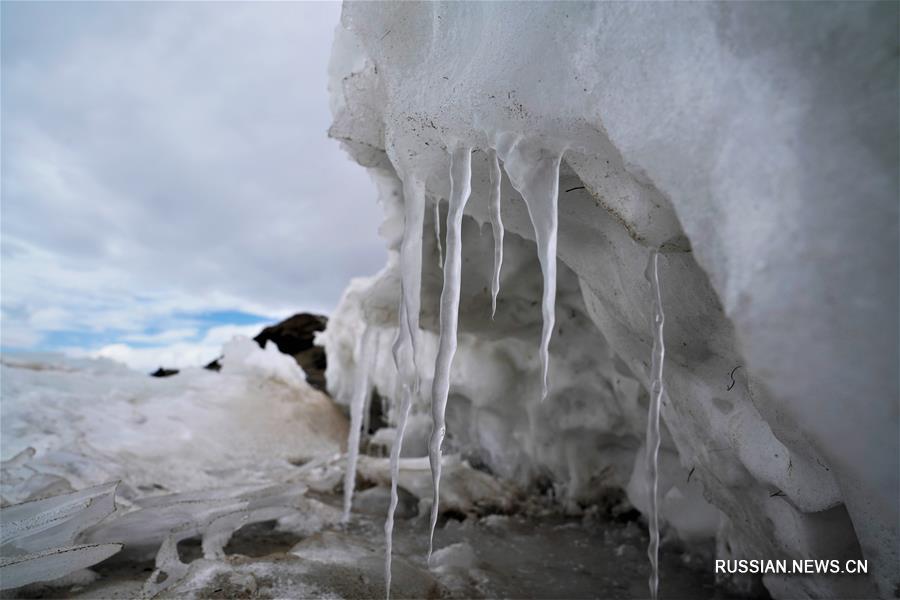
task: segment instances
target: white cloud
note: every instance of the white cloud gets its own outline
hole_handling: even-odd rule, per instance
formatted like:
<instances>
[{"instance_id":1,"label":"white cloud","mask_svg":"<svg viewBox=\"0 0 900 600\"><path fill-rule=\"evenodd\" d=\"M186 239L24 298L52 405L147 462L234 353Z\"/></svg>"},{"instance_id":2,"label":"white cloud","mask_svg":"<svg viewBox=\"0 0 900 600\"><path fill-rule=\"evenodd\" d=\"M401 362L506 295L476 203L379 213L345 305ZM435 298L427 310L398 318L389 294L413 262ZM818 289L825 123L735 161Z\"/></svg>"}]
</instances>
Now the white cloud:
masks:
<instances>
[{"instance_id":1,"label":"white cloud","mask_svg":"<svg viewBox=\"0 0 900 600\"><path fill-rule=\"evenodd\" d=\"M340 6L326 3L3 4L2 88L4 119L2 134L2 345L40 348L43 334L54 331L125 332L124 347L149 331L186 329L179 315L215 310L237 310L276 319L300 310L330 311L350 277L375 272L384 261L383 246L372 225L381 219L373 188L362 168L352 164L325 134L330 121L326 91L326 63Z\"/></svg>"}]
</instances>

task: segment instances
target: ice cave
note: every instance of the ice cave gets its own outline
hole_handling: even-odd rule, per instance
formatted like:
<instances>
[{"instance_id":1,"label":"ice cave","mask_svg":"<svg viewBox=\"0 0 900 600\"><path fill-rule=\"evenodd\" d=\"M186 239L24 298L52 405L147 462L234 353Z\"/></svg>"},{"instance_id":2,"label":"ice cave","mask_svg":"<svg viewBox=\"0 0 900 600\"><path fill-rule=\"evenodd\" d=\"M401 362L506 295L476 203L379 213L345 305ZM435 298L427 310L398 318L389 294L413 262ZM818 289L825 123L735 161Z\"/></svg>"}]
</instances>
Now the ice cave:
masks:
<instances>
[{"instance_id":1,"label":"ice cave","mask_svg":"<svg viewBox=\"0 0 900 600\"><path fill-rule=\"evenodd\" d=\"M327 360L322 391L279 341L233 339L212 369L186 369L174 377L154 379L104 360L4 354L2 381L2 597L383 598L900 598L900 392L898 388L898 136L898 4L894 2L765 3L465 2L344 2L335 31L329 70L330 136L374 181L378 195L353 201L379 204L388 262L376 275L352 280L314 342ZM48 437L35 422L35 404L52 430Z\"/></svg>"}]
</instances>

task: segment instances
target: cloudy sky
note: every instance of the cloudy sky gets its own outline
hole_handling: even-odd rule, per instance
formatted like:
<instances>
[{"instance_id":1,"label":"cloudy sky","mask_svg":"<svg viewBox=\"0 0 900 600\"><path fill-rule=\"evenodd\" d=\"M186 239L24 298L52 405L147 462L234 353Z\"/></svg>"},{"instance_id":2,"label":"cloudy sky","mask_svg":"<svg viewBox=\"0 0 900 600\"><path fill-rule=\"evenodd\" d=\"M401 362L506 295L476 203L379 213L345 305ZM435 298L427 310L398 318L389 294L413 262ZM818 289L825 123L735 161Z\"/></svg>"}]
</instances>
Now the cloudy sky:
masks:
<instances>
[{"instance_id":1,"label":"cloudy sky","mask_svg":"<svg viewBox=\"0 0 900 600\"><path fill-rule=\"evenodd\" d=\"M381 215L369 177L328 138L327 61L341 6L335 3L2 3L2 199L0 215L2 351L49 351L110 356L140 369L203 363L215 357L222 342L237 333L254 334L262 325L301 310L330 313L350 277L372 274L384 264L385 252L376 232Z\"/></svg>"}]
</instances>

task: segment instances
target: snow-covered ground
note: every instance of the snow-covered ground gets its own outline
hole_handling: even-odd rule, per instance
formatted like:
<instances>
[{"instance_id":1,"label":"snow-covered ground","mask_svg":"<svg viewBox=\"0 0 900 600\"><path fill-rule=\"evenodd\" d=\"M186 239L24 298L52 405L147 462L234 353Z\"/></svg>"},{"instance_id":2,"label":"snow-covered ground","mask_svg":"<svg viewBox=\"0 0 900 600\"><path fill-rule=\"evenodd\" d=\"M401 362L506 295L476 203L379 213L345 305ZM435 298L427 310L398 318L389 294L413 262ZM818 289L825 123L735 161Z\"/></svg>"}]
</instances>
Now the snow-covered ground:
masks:
<instances>
[{"instance_id":1,"label":"snow-covered ground","mask_svg":"<svg viewBox=\"0 0 900 600\"><path fill-rule=\"evenodd\" d=\"M199 368L187 369L175 377L153 378L107 360L76 360L52 356L4 355L2 366L2 454L5 461L31 447L35 451L27 466L47 475L65 478L74 490L105 481L121 480L119 496L130 499L165 491L183 491L283 481L291 471L291 463L304 463L312 458L340 452L346 439L346 420L329 398L306 385L303 373L292 358L279 353L272 344L264 351L246 337L226 344L222 371L218 373ZM4 485L3 496L5 503L22 502L27 494L41 491L24 484L22 491Z\"/></svg>"},{"instance_id":2,"label":"snow-covered ground","mask_svg":"<svg viewBox=\"0 0 900 600\"><path fill-rule=\"evenodd\" d=\"M211 555L216 557L232 532L248 522L303 515L308 503L303 496L316 462L338 458L346 441L347 420L327 396L311 388L293 358L280 353L271 343L263 350L248 338L236 338L224 346L221 373L189 368L173 378L152 378L105 359L76 359L44 355L10 355L2 357L2 479L3 587L48 579L91 564L111 554L95 551L123 543L122 556L153 557L161 547L160 563L178 565L165 554L166 543L205 534ZM174 570L169 585L177 581Z\"/></svg>"},{"instance_id":3,"label":"snow-covered ground","mask_svg":"<svg viewBox=\"0 0 900 600\"><path fill-rule=\"evenodd\" d=\"M152 378L104 359L84 360L45 355L2 356L2 572L3 593L24 596L98 598L171 597L259 597L372 598L384 595L384 521L389 497L390 471L382 440L390 440L390 430L365 438L356 476L358 488L349 522L343 522L341 488L346 460L347 420L330 398L308 386L293 358L243 338L225 345L221 373L191 368L169 378ZM453 455L446 455L435 553L430 564L425 561L431 482L427 458L401 459L393 568L393 597L580 597L641 595L647 575L642 553L647 537L623 503L567 512L551 493L536 498ZM663 554L669 597L690 598L710 594L714 582L707 563L713 549L699 545L689 553L672 543Z\"/></svg>"}]
</instances>

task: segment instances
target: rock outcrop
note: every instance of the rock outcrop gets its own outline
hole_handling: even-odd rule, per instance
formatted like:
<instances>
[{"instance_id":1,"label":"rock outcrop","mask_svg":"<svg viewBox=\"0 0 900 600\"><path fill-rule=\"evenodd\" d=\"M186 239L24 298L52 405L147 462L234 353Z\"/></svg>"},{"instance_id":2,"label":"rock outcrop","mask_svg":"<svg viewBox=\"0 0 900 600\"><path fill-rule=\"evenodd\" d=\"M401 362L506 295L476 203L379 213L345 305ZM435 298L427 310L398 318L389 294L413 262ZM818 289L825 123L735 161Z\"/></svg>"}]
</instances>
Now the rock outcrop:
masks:
<instances>
[{"instance_id":1,"label":"rock outcrop","mask_svg":"<svg viewBox=\"0 0 900 600\"><path fill-rule=\"evenodd\" d=\"M314 345L314 338L317 333L324 330L328 320L325 316L307 313L299 313L274 325L265 328L253 339L263 348L267 341L272 341L282 353L292 356L297 362L306 374L307 382L317 389L324 391L326 386L325 376L326 362L326 356L324 351L321 347Z\"/></svg>"},{"instance_id":2,"label":"rock outcrop","mask_svg":"<svg viewBox=\"0 0 900 600\"><path fill-rule=\"evenodd\" d=\"M272 341L281 353L292 356L305 373L307 382L313 387L321 391L326 391L325 372L327 361L324 349L314 344L316 334L324 330L328 320L326 316L307 313L298 313L274 325L268 326L253 338L261 348L265 348L267 341ZM217 371L221 370L221 357L205 365L204 369ZM152 375L156 377L164 377L178 372L161 368Z\"/></svg>"}]
</instances>

